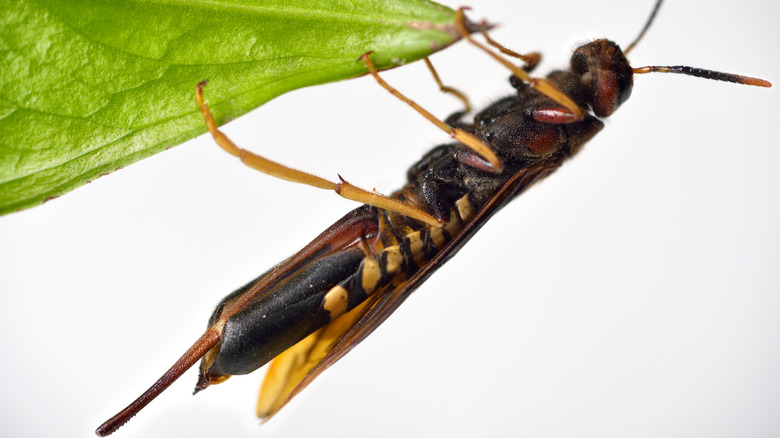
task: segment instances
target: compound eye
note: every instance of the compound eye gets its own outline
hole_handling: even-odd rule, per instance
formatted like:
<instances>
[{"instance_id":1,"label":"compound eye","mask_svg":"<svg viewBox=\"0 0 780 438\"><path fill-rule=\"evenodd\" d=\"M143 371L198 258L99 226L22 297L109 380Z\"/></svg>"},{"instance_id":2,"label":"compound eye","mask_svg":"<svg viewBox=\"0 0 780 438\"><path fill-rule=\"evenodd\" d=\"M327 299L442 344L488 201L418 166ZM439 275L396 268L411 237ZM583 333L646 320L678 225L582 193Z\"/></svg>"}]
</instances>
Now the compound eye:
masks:
<instances>
[{"instance_id":1,"label":"compound eye","mask_svg":"<svg viewBox=\"0 0 780 438\"><path fill-rule=\"evenodd\" d=\"M619 82L616 76L613 72L605 71L600 74L597 82L593 101L593 110L595 115L599 117L608 117L614 113L621 103L621 92Z\"/></svg>"}]
</instances>

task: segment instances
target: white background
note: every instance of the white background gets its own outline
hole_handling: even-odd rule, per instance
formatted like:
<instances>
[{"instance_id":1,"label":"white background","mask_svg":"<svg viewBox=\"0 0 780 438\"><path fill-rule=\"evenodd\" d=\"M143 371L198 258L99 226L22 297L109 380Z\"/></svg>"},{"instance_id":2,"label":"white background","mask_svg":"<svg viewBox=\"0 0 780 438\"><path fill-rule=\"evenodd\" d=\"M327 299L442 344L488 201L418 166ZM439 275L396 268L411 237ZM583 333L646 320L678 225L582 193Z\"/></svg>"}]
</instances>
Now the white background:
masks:
<instances>
[{"instance_id":1,"label":"white background","mask_svg":"<svg viewBox=\"0 0 780 438\"><path fill-rule=\"evenodd\" d=\"M780 437L780 194L778 125L780 104L776 91L661 74L636 77L633 96L577 158L502 211L370 338L314 383L268 424L259 427L253 413L261 373L239 377L192 397L195 374L190 372L119 432L117 437L488 436L561 437ZM280 181L248 170L204 136L103 178L43 206L0 219L0 295L2 299L0 437L85 437L154 381L201 333L214 304L224 295L297 250L355 205L333 194ZM281 97L225 127L236 142L276 160L332 178L339 173L358 185L388 193L402 184L406 168L446 137L367 78L298 91ZM780 82L778 3L762 0L723 2L680 0L666 3L643 43L630 55L635 64L686 64L756 75ZM609 37L625 45L639 32L653 2L602 1L474 1L472 17L488 17L502 25L493 36L519 51L539 50L546 55L537 75L565 65L574 46L595 37ZM507 72L463 42L432 58L447 83L465 90L479 108L510 92ZM456 100L439 93L422 63L386 73L387 80L443 117L458 107Z\"/></svg>"}]
</instances>

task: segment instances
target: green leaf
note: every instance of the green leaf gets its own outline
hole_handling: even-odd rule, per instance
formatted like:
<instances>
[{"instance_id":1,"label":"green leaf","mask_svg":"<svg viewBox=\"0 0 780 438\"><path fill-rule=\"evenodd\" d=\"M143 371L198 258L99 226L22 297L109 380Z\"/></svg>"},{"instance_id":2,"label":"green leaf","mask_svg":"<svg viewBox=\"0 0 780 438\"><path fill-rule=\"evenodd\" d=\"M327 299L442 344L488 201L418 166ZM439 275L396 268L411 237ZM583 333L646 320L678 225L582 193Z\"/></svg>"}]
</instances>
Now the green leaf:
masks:
<instances>
[{"instance_id":1,"label":"green leaf","mask_svg":"<svg viewBox=\"0 0 780 438\"><path fill-rule=\"evenodd\" d=\"M426 0L99 0L0 0L0 63L0 214L35 206L98 177L206 132L194 101L195 84L208 78L207 97L218 123L224 123L289 90L362 75L366 70L357 57L368 51L376 52L372 58L379 68L388 68L423 57L456 41L453 11Z\"/></svg>"}]
</instances>

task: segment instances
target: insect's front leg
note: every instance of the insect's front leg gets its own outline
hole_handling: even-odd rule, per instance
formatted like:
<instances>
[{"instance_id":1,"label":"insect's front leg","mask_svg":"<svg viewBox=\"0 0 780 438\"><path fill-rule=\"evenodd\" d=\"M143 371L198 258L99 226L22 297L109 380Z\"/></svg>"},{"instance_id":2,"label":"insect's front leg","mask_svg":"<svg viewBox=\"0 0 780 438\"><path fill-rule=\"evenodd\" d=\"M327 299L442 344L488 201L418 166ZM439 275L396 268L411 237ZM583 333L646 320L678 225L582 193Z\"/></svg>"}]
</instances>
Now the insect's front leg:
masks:
<instances>
[{"instance_id":1,"label":"insect's front leg","mask_svg":"<svg viewBox=\"0 0 780 438\"><path fill-rule=\"evenodd\" d=\"M503 165L498 157L492 149L488 145L468 131L457 127L453 127L439 119L424 108L388 84L379 74L370 58L372 52L368 52L358 58L364 62L370 73L380 85L393 95L410 106L428 120L467 147L471 149L483 159L486 164L483 170L493 173L501 173L503 170ZM432 71L436 77L435 70Z\"/></svg>"},{"instance_id":2,"label":"insect's front leg","mask_svg":"<svg viewBox=\"0 0 780 438\"><path fill-rule=\"evenodd\" d=\"M532 78L528 73L536 64L542 58L536 53L532 53L528 55L520 55L502 46L488 37L487 38L490 44L496 47L502 52L526 60L527 68L522 68L518 67L473 38L467 28L465 16L463 12L466 8L460 8L457 12L456 22L460 34L468 41L506 67L518 78L540 93L550 98L568 111L569 116L563 116L561 111L559 117L564 117L569 118L573 121L577 121L581 120L585 117L585 113L581 107L576 103L557 86L552 82L543 78ZM483 35L487 36L486 32L483 31ZM550 117L554 120L556 117Z\"/></svg>"}]
</instances>

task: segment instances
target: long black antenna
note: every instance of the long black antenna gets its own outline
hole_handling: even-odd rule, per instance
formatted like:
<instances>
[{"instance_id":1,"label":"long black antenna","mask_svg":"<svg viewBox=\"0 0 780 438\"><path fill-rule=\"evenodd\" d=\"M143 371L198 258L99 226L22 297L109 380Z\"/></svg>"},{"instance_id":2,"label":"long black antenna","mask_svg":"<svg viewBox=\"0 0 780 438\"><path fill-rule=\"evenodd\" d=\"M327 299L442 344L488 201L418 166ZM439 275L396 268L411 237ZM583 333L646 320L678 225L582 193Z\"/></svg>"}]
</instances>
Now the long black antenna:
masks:
<instances>
[{"instance_id":1,"label":"long black antenna","mask_svg":"<svg viewBox=\"0 0 780 438\"><path fill-rule=\"evenodd\" d=\"M763 79L712 70L687 66L647 66L632 69L634 74L641 74L654 72L677 73L702 78L753 86L768 87L773 85L768 81ZM651 14L637 38L624 50L623 54L628 54L643 37L655 18L663 0L657 0L657 1Z\"/></svg>"},{"instance_id":2,"label":"long black antenna","mask_svg":"<svg viewBox=\"0 0 780 438\"><path fill-rule=\"evenodd\" d=\"M686 66L647 66L632 69L635 74L658 72L675 73L708 79L729 82L746 85L765 87L773 87L769 81L763 79L705 69Z\"/></svg>"},{"instance_id":3,"label":"long black antenna","mask_svg":"<svg viewBox=\"0 0 780 438\"><path fill-rule=\"evenodd\" d=\"M663 1L664 0L658 0L655 5L653 10L651 14L640 33L636 38L623 52L624 54L628 54L644 36L647 31L654 20L657 13Z\"/></svg>"}]
</instances>

